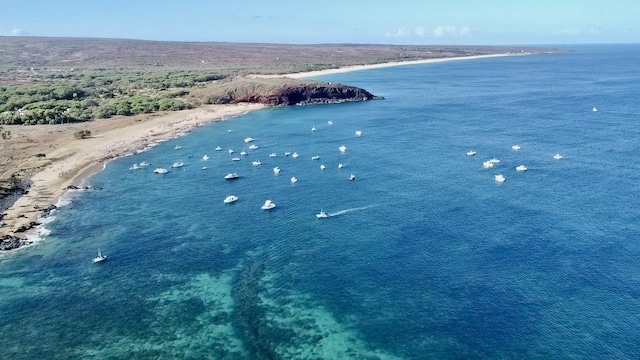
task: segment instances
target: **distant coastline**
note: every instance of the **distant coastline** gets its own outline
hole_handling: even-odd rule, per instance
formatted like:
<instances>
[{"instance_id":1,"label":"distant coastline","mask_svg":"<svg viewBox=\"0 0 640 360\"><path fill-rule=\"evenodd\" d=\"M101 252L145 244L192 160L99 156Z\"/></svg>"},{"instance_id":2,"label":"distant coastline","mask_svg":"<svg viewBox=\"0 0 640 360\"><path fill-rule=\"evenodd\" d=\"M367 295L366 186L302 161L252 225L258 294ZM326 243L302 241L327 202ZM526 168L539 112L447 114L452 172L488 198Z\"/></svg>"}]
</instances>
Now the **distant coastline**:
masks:
<instances>
[{"instance_id":1,"label":"distant coastline","mask_svg":"<svg viewBox=\"0 0 640 360\"><path fill-rule=\"evenodd\" d=\"M2 242L12 242L13 246L7 246L5 250L13 250L30 243L24 236L34 232L41 221L44 209L50 209L67 190L70 185L81 187L89 177L103 169L106 162L143 148L152 143L179 135L201 125L265 108L262 104L241 103L225 105L207 105L196 109L171 112L164 115L147 115L142 121L138 118L102 119L80 124L69 125L66 131L69 135L80 129L91 130L94 135L88 139L66 139L55 144L45 143L38 143L42 150L60 154L59 157L50 156L45 164L35 167L31 179L33 184L27 194L22 195L5 213L3 220L6 226L0 227L0 254L3 248ZM403 62L390 62L366 65L347 66L334 69L278 75L252 75L256 77L274 78L279 77L303 78L398 66L454 61L525 55L530 53L504 53L498 54L416 60ZM46 124L33 126L10 126L11 131L17 136L35 137L49 129Z\"/></svg>"}]
</instances>

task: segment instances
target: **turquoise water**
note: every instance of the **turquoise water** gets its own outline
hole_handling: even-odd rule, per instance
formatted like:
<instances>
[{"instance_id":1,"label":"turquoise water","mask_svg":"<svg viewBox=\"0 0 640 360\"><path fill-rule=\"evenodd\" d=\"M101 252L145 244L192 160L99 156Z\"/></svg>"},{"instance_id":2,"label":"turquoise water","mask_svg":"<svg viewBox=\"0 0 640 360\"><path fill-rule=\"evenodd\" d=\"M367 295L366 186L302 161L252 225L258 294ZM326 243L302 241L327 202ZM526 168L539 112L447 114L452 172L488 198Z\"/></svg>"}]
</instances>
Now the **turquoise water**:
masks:
<instances>
[{"instance_id":1,"label":"turquoise water","mask_svg":"<svg viewBox=\"0 0 640 360\"><path fill-rule=\"evenodd\" d=\"M68 194L69 205L56 212L48 235L36 246L0 258L0 358L279 359L572 358L638 358L640 354L640 245L639 179L640 45L577 47L569 54L499 58L398 67L327 76L320 79L358 85L387 98L381 101L262 110L194 130L190 135L164 142L146 152L113 161L89 182L99 190ZM90 262L100 248L110 259L98 265ZM233 163L227 148L250 153ZM242 139L252 136L261 148L250 151ZM494 157L502 160L492 169L483 169L482 162ZM129 165L148 160L151 167L131 172ZM267 198L278 204L271 212L259 209ZM235 204L222 204L228 193L240 197ZM239 172L239 181L223 180L228 172ZM168 175L153 174L153 168L169 167ZM323 209L332 216L319 220L314 215ZM504 174L506 183L494 182L494 174ZM299 152L300 158L284 157L284 151ZM185 162L184 168L169 168L174 161ZM521 163L529 168L524 173L514 170ZM275 165L283 169L277 177L271 171Z\"/></svg>"}]
</instances>

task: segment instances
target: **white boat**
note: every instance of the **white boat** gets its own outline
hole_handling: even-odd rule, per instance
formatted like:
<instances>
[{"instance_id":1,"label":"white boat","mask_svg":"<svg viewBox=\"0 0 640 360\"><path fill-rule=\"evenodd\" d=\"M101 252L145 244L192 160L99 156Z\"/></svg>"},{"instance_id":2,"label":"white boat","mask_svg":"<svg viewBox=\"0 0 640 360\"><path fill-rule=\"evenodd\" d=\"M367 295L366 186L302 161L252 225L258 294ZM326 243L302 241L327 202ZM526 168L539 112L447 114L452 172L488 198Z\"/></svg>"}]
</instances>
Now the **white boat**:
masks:
<instances>
[{"instance_id":1,"label":"white boat","mask_svg":"<svg viewBox=\"0 0 640 360\"><path fill-rule=\"evenodd\" d=\"M242 156L246 156L248 153L245 151L243 151L239 154Z\"/></svg>"},{"instance_id":2,"label":"white boat","mask_svg":"<svg viewBox=\"0 0 640 360\"><path fill-rule=\"evenodd\" d=\"M253 144L249 146L249 149L254 150L259 148L259 146L254 144Z\"/></svg>"},{"instance_id":3,"label":"white boat","mask_svg":"<svg viewBox=\"0 0 640 360\"><path fill-rule=\"evenodd\" d=\"M299 180L295 177L291 177L290 181L292 182L290 183L295 183Z\"/></svg>"},{"instance_id":4,"label":"white boat","mask_svg":"<svg viewBox=\"0 0 640 360\"><path fill-rule=\"evenodd\" d=\"M356 130L355 133L355 135L359 137L360 136L362 135L362 131L360 130Z\"/></svg>"},{"instance_id":5,"label":"white boat","mask_svg":"<svg viewBox=\"0 0 640 360\"><path fill-rule=\"evenodd\" d=\"M490 161L487 161L483 162L483 166L486 170L487 169L494 167L494 163Z\"/></svg>"},{"instance_id":6,"label":"white boat","mask_svg":"<svg viewBox=\"0 0 640 360\"><path fill-rule=\"evenodd\" d=\"M592 111L595 112L597 112L599 110L595 107L593 107Z\"/></svg>"},{"instance_id":7,"label":"white boat","mask_svg":"<svg viewBox=\"0 0 640 360\"><path fill-rule=\"evenodd\" d=\"M272 209L276 207L276 204L274 203L270 200L266 200L264 204L261 207L262 210L268 210Z\"/></svg>"},{"instance_id":8,"label":"white boat","mask_svg":"<svg viewBox=\"0 0 640 360\"><path fill-rule=\"evenodd\" d=\"M320 219L327 218L329 217L327 213L322 210L321 209L320 213L316 214L316 218Z\"/></svg>"},{"instance_id":9,"label":"white boat","mask_svg":"<svg viewBox=\"0 0 640 360\"><path fill-rule=\"evenodd\" d=\"M228 204L234 202L238 200L238 197L234 195L229 195L222 201L226 204Z\"/></svg>"},{"instance_id":10,"label":"white boat","mask_svg":"<svg viewBox=\"0 0 640 360\"><path fill-rule=\"evenodd\" d=\"M292 155L293 158L295 158L299 157L299 154L296 152L295 151Z\"/></svg>"},{"instance_id":11,"label":"white boat","mask_svg":"<svg viewBox=\"0 0 640 360\"><path fill-rule=\"evenodd\" d=\"M206 170L207 168L208 167L204 166L203 165L202 170Z\"/></svg>"},{"instance_id":12,"label":"white boat","mask_svg":"<svg viewBox=\"0 0 640 360\"><path fill-rule=\"evenodd\" d=\"M333 125L333 121L331 120L329 120L327 121L328 125Z\"/></svg>"},{"instance_id":13,"label":"white boat","mask_svg":"<svg viewBox=\"0 0 640 360\"><path fill-rule=\"evenodd\" d=\"M176 150L178 150L182 148L180 145L177 145L173 148Z\"/></svg>"},{"instance_id":14,"label":"white boat","mask_svg":"<svg viewBox=\"0 0 640 360\"><path fill-rule=\"evenodd\" d=\"M261 165L261 161L259 160L254 160L256 161L252 161L252 165L254 166L258 166Z\"/></svg>"},{"instance_id":15,"label":"white boat","mask_svg":"<svg viewBox=\"0 0 640 360\"><path fill-rule=\"evenodd\" d=\"M184 166L184 163L182 162L174 162L171 167L174 168L178 168Z\"/></svg>"},{"instance_id":16,"label":"white boat","mask_svg":"<svg viewBox=\"0 0 640 360\"><path fill-rule=\"evenodd\" d=\"M502 174L500 174L493 176L495 177L495 181L500 182L505 182L506 179L505 178Z\"/></svg>"},{"instance_id":17,"label":"white boat","mask_svg":"<svg viewBox=\"0 0 640 360\"><path fill-rule=\"evenodd\" d=\"M352 181L356 179L356 176L354 174L350 174L349 180Z\"/></svg>"},{"instance_id":18,"label":"white boat","mask_svg":"<svg viewBox=\"0 0 640 360\"><path fill-rule=\"evenodd\" d=\"M269 156L270 157L272 158L277 157L277 154L275 153L270 153Z\"/></svg>"},{"instance_id":19,"label":"white boat","mask_svg":"<svg viewBox=\"0 0 640 360\"><path fill-rule=\"evenodd\" d=\"M129 170L137 170L141 168L138 164L133 164L130 168L129 166Z\"/></svg>"},{"instance_id":20,"label":"white boat","mask_svg":"<svg viewBox=\"0 0 640 360\"><path fill-rule=\"evenodd\" d=\"M488 161L495 164L497 163L500 163L500 160L496 158L493 158Z\"/></svg>"},{"instance_id":21,"label":"white boat","mask_svg":"<svg viewBox=\"0 0 640 360\"><path fill-rule=\"evenodd\" d=\"M249 143L255 140L255 139L251 137L248 137L244 139L245 144L246 143Z\"/></svg>"},{"instance_id":22,"label":"white boat","mask_svg":"<svg viewBox=\"0 0 640 360\"><path fill-rule=\"evenodd\" d=\"M168 173L168 170L165 168L156 168L154 171L154 173L160 174L164 174Z\"/></svg>"},{"instance_id":23,"label":"white boat","mask_svg":"<svg viewBox=\"0 0 640 360\"><path fill-rule=\"evenodd\" d=\"M234 157L230 160L235 161L240 161L242 160L238 157Z\"/></svg>"},{"instance_id":24,"label":"white boat","mask_svg":"<svg viewBox=\"0 0 640 360\"><path fill-rule=\"evenodd\" d=\"M219 146L218 145L215 149L215 151L222 151L222 148Z\"/></svg>"},{"instance_id":25,"label":"white boat","mask_svg":"<svg viewBox=\"0 0 640 360\"><path fill-rule=\"evenodd\" d=\"M236 173L230 173L224 176L226 177L223 177L227 180L231 180L240 178L238 177L240 176Z\"/></svg>"},{"instance_id":26,"label":"white boat","mask_svg":"<svg viewBox=\"0 0 640 360\"><path fill-rule=\"evenodd\" d=\"M280 172L280 168L276 166L276 167L273 168L274 175L278 175Z\"/></svg>"},{"instance_id":27,"label":"white boat","mask_svg":"<svg viewBox=\"0 0 640 360\"><path fill-rule=\"evenodd\" d=\"M523 165L520 165L515 168L517 172L518 171L526 171L527 169L527 167Z\"/></svg>"},{"instance_id":28,"label":"white boat","mask_svg":"<svg viewBox=\"0 0 640 360\"><path fill-rule=\"evenodd\" d=\"M311 159L313 160L317 160L321 158L319 157L321 156L315 155L314 156L313 155Z\"/></svg>"},{"instance_id":29,"label":"white boat","mask_svg":"<svg viewBox=\"0 0 640 360\"><path fill-rule=\"evenodd\" d=\"M563 157L561 154L557 153L552 157L557 160L564 158Z\"/></svg>"},{"instance_id":30,"label":"white boat","mask_svg":"<svg viewBox=\"0 0 640 360\"><path fill-rule=\"evenodd\" d=\"M339 169L341 169L345 166L341 163L339 163L338 166Z\"/></svg>"},{"instance_id":31,"label":"white boat","mask_svg":"<svg viewBox=\"0 0 640 360\"><path fill-rule=\"evenodd\" d=\"M517 151L521 149L521 146L520 146L516 144L514 145L512 145L512 150Z\"/></svg>"},{"instance_id":32,"label":"white boat","mask_svg":"<svg viewBox=\"0 0 640 360\"><path fill-rule=\"evenodd\" d=\"M472 150L471 150L467 152L466 153L467 156L472 156L476 155L477 152Z\"/></svg>"},{"instance_id":33,"label":"white boat","mask_svg":"<svg viewBox=\"0 0 640 360\"><path fill-rule=\"evenodd\" d=\"M97 263L102 262L106 260L107 260L108 256L107 255L103 255L99 249L98 252L97 256L92 259L93 263Z\"/></svg>"},{"instance_id":34,"label":"white boat","mask_svg":"<svg viewBox=\"0 0 640 360\"><path fill-rule=\"evenodd\" d=\"M285 157L286 156L288 156L292 153L288 152L284 152Z\"/></svg>"},{"instance_id":35,"label":"white boat","mask_svg":"<svg viewBox=\"0 0 640 360\"><path fill-rule=\"evenodd\" d=\"M234 152L234 150L232 149L228 149L228 153L231 154L235 153Z\"/></svg>"},{"instance_id":36,"label":"white boat","mask_svg":"<svg viewBox=\"0 0 640 360\"><path fill-rule=\"evenodd\" d=\"M325 170L325 168L326 168L324 164L321 164L320 167L321 170Z\"/></svg>"},{"instance_id":37,"label":"white boat","mask_svg":"<svg viewBox=\"0 0 640 360\"><path fill-rule=\"evenodd\" d=\"M202 160L207 161L209 160L209 156L208 155L204 155L202 158Z\"/></svg>"},{"instance_id":38,"label":"white boat","mask_svg":"<svg viewBox=\"0 0 640 360\"><path fill-rule=\"evenodd\" d=\"M338 146L339 151L343 153L346 152L346 148L347 150L346 146L342 145L339 147Z\"/></svg>"},{"instance_id":39,"label":"white boat","mask_svg":"<svg viewBox=\"0 0 640 360\"><path fill-rule=\"evenodd\" d=\"M313 126L311 130L313 132L315 132L317 130L315 126Z\"/></svg>"},{"instance_id":40,"label":"white boat","mask_svg":"<svg viewBox=\"0 0 640 360\"><path fill-rule=\"evenodd\" d=\"M139 166L142 167L146 167L150 165L150 164L151 163L147 162L144 161L140 163Z\"/></svg>"}]
</instances>

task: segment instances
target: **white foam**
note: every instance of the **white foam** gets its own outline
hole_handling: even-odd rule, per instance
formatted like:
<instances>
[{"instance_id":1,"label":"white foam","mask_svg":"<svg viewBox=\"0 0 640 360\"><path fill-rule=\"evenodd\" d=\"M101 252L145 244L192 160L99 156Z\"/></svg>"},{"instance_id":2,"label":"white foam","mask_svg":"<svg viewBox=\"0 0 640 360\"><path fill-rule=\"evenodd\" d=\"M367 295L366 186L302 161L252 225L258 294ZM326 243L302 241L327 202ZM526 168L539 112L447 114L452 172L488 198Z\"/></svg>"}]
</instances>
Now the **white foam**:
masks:
<instances>
[{"instance_id":1,"label":"white foam","mask_svg":"<svg viewBox=\"0 0 640 360\"><path fill-rule=\"evenodd\" d=\"M328 214L330 217L333 216L337 216L341 215L355 211L365 210L376 206L378 205L368 205L368 206L353 208L347 209L332 213Z\"/></svg>"}]
</instances>

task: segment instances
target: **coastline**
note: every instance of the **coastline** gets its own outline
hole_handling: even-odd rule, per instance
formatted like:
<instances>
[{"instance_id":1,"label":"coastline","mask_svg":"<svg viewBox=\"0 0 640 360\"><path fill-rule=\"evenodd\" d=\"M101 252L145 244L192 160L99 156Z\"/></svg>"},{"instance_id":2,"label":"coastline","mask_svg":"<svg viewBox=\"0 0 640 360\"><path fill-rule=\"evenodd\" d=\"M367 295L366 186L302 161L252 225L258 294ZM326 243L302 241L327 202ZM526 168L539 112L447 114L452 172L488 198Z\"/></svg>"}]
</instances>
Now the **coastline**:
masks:
<instances>
[{"instance_id":1,"label":"coastline","mask_svg":"<svg viewBox=\"0 0 640 360\"><path fill-rule=\"evenodd\" d=\"M109 161L135 151L143 149L155 142L177 136L199 126L260 109L265 108L263 104L241 103L226 105L207 105L195 109L170 112L163 114L147 114L143 118L129 117L122 118L118 121L114 119L100 119L87 123L68 125L64 139L58 137L55 144L48 144L47 159L33 166L32 184L27 193L19 197L17 201L4 212L4 226L0 227L0 243L3 237L11 236L23 239L35 231L44 213L49 214L46 209L50 209L68 189L70 185L77 187L83 187L86 180L103 169ZM251 75L252 77L269 78L285 77L302 78L398 66L500 57L528 55L528 53L505 53L498 54L443 58L349 66L340 68L280 75ZM50 128L57 125L35 125L30 127L17 126L11 131L18 136L26 136L20 133L41 126ZM79 130L91 130L92 136L86 139L72 139L72 133ZM14 230L21 228L26 229L19 232ZM17 247L24 247L28 242ZM0 250L0 254L7 251Z\"/></svg>"},{"instance_id":2,"label":"coastline","mask_svg":"<svg viewBox=\"0 0 640 360\"><path fill-rule=\"evenodd\" d=\"M152 114L143 118L118 121L111 119L102 119L84 124L70 126L63 139L52 145L44 164L35 164L31 179L32 183L27 193L19 197L15 203L4 212L4 226L0 227L0 238L7 236L26 237L36 228L30 224L39 223L43 210L51 207L67 191L69 186L82 187L88 178L104 169L108 161L145 148L150 144L182 134L202 125L236 116L266 107L264 105L243 103L228 105L208 105L195 109L172 112L159 116ZM92 136L86 139L73 139L73 132L81 129L92 130ZM31 129L23 126L17 126L11 130L15 136L22 136ZM27 227L26 231L14 231L22 227ZM52 127L56 125L41 125Z\"/></svg>"}]
</instances>

